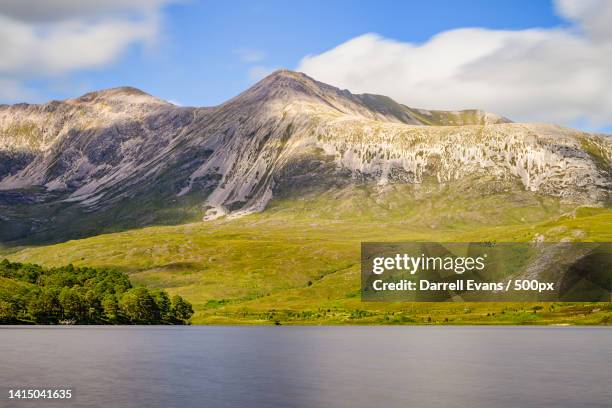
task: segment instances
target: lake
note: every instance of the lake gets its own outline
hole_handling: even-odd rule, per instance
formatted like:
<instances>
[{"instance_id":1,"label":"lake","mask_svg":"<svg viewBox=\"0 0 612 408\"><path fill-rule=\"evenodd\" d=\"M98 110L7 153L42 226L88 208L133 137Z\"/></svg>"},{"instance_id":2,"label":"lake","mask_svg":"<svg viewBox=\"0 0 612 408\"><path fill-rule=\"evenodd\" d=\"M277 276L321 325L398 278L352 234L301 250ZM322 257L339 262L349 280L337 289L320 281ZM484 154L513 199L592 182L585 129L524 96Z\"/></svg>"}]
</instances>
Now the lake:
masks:
<instances>
[{"instance_id":1,"label":"lake","mask_svg":"<svg viewBox=\"0 0 612 408\"><path fill-rule=\"evenodd\" d=\"M0 327L0 386L3 392L0 406L31 407L275 407L495 407L610 407L612 403L612 328L602 327L236 327L12 327ZM8 401L9 388L70 388L74 396L70 401Z\"/></svg>"}]
</instances>

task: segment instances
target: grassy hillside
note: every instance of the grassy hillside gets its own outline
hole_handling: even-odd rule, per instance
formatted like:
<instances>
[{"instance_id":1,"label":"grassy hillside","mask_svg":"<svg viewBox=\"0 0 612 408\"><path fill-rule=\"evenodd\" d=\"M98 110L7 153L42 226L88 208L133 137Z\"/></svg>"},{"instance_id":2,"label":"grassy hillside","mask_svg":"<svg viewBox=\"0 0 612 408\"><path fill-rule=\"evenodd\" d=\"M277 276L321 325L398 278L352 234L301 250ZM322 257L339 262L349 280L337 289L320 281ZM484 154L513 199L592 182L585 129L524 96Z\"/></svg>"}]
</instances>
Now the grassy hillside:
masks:
<instances>
[{"instance_id":1,"label":"grassy hillside","mask_svg":"<svg viewBox=\"0 0 612 408\"><path fill-rule=\"evenodd\" d=\"M563 204L559 200L526 192L516 185L500 182L476 183L466 180L450 185L429 184L388 187L350 187L297 200L275 200L265 212L237 219L138 229L77 240L49 246L26 248L8 255L10 260L34 262L53 267L70 263L95 267L115 267L128 273L132 282L183 296L193 304L196 312L191 322L198 324L369 324L436 323L459 324L473 323L488 324L612 324L612 308L611 304L454 303L365 303L360 300L359 250L361 241L475 241L526 242L538 237L545 240L612 241L612 211L608 208L586 208ZM490 190L482 192L483 184Z\"/></svg>"}]
</instances>

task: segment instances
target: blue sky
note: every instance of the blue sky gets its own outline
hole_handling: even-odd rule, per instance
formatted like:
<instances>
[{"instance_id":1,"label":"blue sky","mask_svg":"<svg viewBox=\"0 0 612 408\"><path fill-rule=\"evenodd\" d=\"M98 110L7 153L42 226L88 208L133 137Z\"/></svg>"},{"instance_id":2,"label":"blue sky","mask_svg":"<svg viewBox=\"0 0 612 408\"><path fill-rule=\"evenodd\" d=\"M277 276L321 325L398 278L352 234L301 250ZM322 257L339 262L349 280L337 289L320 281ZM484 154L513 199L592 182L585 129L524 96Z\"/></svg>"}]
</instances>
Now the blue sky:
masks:
<instances>
[{"instance_id":1,"label":"blue sky","mask_svg":"<svg viewBox=\"0 0 612 408\"><path fill-rule=\"evenodd\" d=\"M424 2L370 1L357 6L355 1L314 1L302 2L266 1L255 4L251 1L220 2L192 1L165 6L161 34L153 50L134 45L117 62L106 67L73 75L74 81L82 87L94 89L126 85L134 86L161 97L179 102L184 105L205 106L217 104L237 94L253 83L249 70L255 66L296 68L303 56L320 53L361 34L374 32L390 38L414 42L423 42L436 33L453 28L474 26L501 29L517 29L534 27L551 27L562 23L548 1L470 1L465 3L445 0ZM242 61L241 51L261 51L263 59L259 61ZM68 97L72 92L52 92L41 87L41 93L54 97Z\"/></svg>"},{"instance_id":2,"label":"blue sky","mask_svg":"<svg viewBox=\"0 0 612 408\"><path fill-rule=\"evenodd\" d=\"M25 75L20 67L4 69L5 92L0 92L0 101L10 103L22 100L33 102L72 97L91 90L126 85L138 87L152 94L183 105L206 106L218 104L241 92L270 70L281 67L292 69L304 68L317 79L360 92L376 92L387 89L393 80L386 79L386 84L376 84L375 69L359 82L351 81L355 74L339 64L333 50L356 39L368 40L370 44L386 46L399 44L409 48L425 44L438 34L473 27L485 29L474 42L492 33L515 32L537 28L553 34L558 28L571 33L576 22L561 15L555 4L542 0L482 1L317 1L299 2L275 1L244 1L222 2L187 0L129 0L130 8L121 9L120 2L112 9L94 6L86 10L76 1L70 19L86 26L121 20L142 25L126 34L124 43L110 36L108 42L117 41L117 45L107 51L103 59L84 54L84 61L45 71L45 59L37 63L41 68ZM480 103L479 97L465 98L449 95L447 104L443 93L434 100L416 97L412 102L409 89L390 95L406 105L438 108L477 107L503 109L507 106L488 103L484 96L481 103L491 106L461 106L462 103ZM33 16L16 5L11 10L0 4L0 13L20 27L33 27L32 32L64 23L51 14ZM542 115L542 119L591 129L610 130L612 122L605 119L606 111L593 119L575 110L591 108L571 106L567 110L569 119L565 121L552 114ZM396 68L385 66L385 73L402 79ZM537 120L541 118L518 110L514 114ZM520 104L514 96L507 96L508 103ZM71 0L56 0L71 8ZM461 43L471 48L469 37ZM0 62L0 86L3 80L2 66ZM98 45L92 42L88 47L94 51ZM372 32L376 37L359 37ZM305 63L306 56L316 57ZM564 105L555 110L564 112ZM549 100L559 100L555 94Z\"/></svg>"}]
</instances>

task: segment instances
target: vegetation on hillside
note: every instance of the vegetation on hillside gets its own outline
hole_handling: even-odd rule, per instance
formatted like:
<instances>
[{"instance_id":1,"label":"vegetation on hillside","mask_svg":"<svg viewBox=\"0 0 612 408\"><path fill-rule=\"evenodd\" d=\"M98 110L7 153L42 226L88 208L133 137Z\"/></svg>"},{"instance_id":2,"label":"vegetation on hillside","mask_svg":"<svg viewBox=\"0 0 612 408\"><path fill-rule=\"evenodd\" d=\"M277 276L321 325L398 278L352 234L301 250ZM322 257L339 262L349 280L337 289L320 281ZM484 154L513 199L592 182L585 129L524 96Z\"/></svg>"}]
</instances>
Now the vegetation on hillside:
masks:
<instances>
[{"instance_id":1,"label":"vegetation on hillside","mask_svg":"<svg viewBox=\"0 0 612 408\"><path fill-rule=\"evenodd\" d=\"M5 258L0 264L0 324L17 324L22 323L51 324L184 324L188 322L193 313L192 305L180 296L176 295L170 298L166 291L159 289L152 290L142 287L132 287L127 275L114 269L66 266L46 269L36 264L8 262Z\"/></svg>"},{"instance_id":2,"label":"vegetation on hillside","mask_svg":"<svg viewBox=\"0 0 612 408\"><path fill-rule=\"evenodd\" d=\"M384 191L371 191L365 188L352 188L324 194L315 194L302 200L275 200L264 212L237 219L225 219L174 226L160 226L102 235L55 245L24 248L6 256L15 262L34 262L48 266L59 266L69 262L76 265L118 269L126 273L133 284L162 289L186 297L194 306L193 324L603 324L612 324L612 305L608 303L452 303L362 302L360 296L360 244L365 241L390 242L419 241L454 242L528 242L537 238L548 242L571 241L612 242L612 211L608 208L578 207L509 186L488 184L494 190L486 194L467 183L446 186L426 185L385 187Z\"/></svg>"}]
</instances>

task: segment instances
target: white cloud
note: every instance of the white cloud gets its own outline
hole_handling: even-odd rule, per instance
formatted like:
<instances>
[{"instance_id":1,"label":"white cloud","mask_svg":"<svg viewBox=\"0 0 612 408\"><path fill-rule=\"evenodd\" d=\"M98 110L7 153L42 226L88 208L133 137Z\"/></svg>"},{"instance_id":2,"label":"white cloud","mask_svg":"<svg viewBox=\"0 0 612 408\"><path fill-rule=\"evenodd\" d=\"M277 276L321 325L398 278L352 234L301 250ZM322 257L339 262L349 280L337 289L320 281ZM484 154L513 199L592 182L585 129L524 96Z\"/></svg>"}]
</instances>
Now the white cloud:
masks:
<instances>
[{"instance_id":1,"label":"white cloud","mask_svg":"<svg viewBox=\"0 0 612 408\"><path fill-rule=\"evenodd\" d=\"M125 15L126 13L133 12L137 14L144 12L155 12L159 7L168 2L167 0L48 0L2 0L0 4L0 13L8 17L23 21L44 22L57 21L71 19L78 17L99 17L102 15L109 15L116 14Z\"/></svg>"},{"instance_id":2,"label":"white cloud","mask_svg":"<svg viewBox=\"0 0 612 408\"><path fill-rule=\"evenodd\" d=\"M610 41L610 36L612 33L612 3L608 0L556 0L556 7L559 14L569 20L575 21L578 27L582 30L594 41Z\"/></svg>"},{"instance_id":3,"label":"white cloud","mask_svg":"<svg viewBox=\"0 0 612 408\"><path fill-rule=\"evenodd\" d=\"M557 12L571 23L568 28L518 30L511 31L470 28L445 31L433 37L423 44L400 42L373 34L366 34L350 40L327 52L303 58L298 69L321 81L357 92L381 93L413 107L449 109L481 108L507 116L514 120L549 122L571 125L582 121L593 127L612 125L612 23L612 1L600 0L560 0L556 2Z\"/></svg>"},{"instance_id":4,"label":"white cloud","mask_svg":"<svg viewBox=\"0 0 612 408\"><path fill-rule=\"evenodd\" d=\"M153 39L156 32L156 21L148 19L136 22L117 20L109 20L92 24L78 20L58 23L43 32L30 25L0 17L0 53L3 57L0 61L0 72L18 77L43 76L57 75L73 70L103 66L112 61L130 44L137 42L145 42Z\"/></svg>"},{"instance_id":5,"label":"white cloud","mask_svg":"<svg viewBox=\"0 0 612 408\"><path fill-rule=\"evenodd\" d=\"M161 6L172 0L57 0L53 1L21 0L3 0L0 5L0 80L14 84L14 96L7 99L13 101L27 93L24 83L33 79L46 79L63 75L78 70L101 67L116 61L127 48L134 44L153 45L159 31Z\"/></svg>"}]
</instances>

